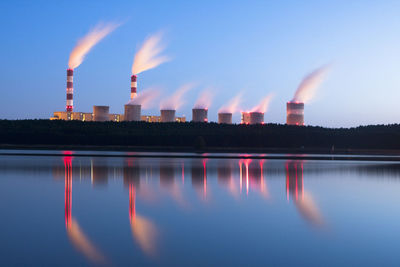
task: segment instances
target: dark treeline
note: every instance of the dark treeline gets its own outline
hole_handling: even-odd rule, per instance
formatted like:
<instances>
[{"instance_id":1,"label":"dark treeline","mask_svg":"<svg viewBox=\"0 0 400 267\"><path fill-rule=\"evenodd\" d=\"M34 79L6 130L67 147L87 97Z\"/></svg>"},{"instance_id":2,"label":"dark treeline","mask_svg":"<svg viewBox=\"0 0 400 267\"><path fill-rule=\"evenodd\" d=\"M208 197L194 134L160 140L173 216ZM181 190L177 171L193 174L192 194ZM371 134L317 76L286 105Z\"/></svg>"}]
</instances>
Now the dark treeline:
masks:
<instances>
[{"instance_id":1,"label":"dark treeline","mask_svg":"<svg viewBox=\"0 0 400 267\"><path fill-rule=\"evenodd\" d=\"M333 145L335 149L374 149L393 150L400 149L400 125L386 125L362 126L355 128L328 128L309 126L301 127L275 124L255 125L223 125L215 123L157 123L135 122L91 122L69 121L31 120L0 120L0 144L19 145L50 145L57 146L61 145L82 146L112 146L159 147L189 148L208 149L218 148L233 149L238 148L269 149L331 149Z\"/></svg>"}]
</instances>

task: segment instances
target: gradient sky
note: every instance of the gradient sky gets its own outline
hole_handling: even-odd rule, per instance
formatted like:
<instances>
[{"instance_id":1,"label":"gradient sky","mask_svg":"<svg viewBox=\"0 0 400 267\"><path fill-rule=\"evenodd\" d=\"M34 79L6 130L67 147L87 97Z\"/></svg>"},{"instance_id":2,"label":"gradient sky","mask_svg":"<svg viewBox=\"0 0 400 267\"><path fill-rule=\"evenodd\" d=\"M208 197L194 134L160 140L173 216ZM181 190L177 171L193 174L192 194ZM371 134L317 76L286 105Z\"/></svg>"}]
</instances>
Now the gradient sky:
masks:
<instances>
[{"instance_id":1,"label":"gradient sky","mask_svg":"<svg viewBox=\"0 0 400 267\"><path fill-rule=\"evenodd\" d=\"M275 94L265 118L265 122L284 123L286 116L286 101L290 100L303 77L324 63L333 63L333 68L312 102L305 106L305 124L335 127L395 123L400 122L400 33L400 1L313 1L210 1L122 1L17 1L5 0L0 3L1 10L0 75L1 84L0 119L49 118L54 111L61 111L65 109L66 70L70 53L77 41L99 22L122 22L122 26L98 44L75 71L74 82L74 111L92 112L92 105L109 105L112 113L122 113L124 104L129 100L131 67L134 54L138 47L149 34L163 30L168 44L166 54L174 57L172 61L141 74L138 78L138 91L153 86L161 86L163 95L169 95L184 83L195 82L198 86L185 96L186 104L177 111L177 115L186 115L190 120L192 107L199 93L206 87L213 86L216 96L209 110L209 120L216 121L218 109L239 92L244 91L242 109L248 109L256 105L262 97L271 92ZM159 115L159 100L153 107L141 113ZM238 123L240 115L236 114L235 119Z\"/></svg>"}]
</instances>

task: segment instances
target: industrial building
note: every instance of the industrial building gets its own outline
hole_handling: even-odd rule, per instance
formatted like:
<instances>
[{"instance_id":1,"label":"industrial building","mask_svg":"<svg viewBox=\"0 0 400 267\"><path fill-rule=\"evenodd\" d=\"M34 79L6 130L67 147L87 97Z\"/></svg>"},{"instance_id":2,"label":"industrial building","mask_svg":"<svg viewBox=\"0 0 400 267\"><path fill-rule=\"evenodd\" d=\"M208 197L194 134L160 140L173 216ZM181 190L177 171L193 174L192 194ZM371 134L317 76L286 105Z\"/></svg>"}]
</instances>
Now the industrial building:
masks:
<instances>
[{"instance_id":1,"label":"industrial building","mask_svg":"<svg viewBox=\"0 0 400 267\"><path fill-rule=\"evenodd\" d=\"M300 102L287 102L287 118L286 123L289 125L304 125L304 103Z\"/></svg>"},{"instance_id":2,"label":"industrial building","mask_svg":"<svg viewBox=\"0 0 400 267\"><path fill-rule=\"evenodd\" d=\"M250 124L263 124L264 122L264 113L262 112L250 112Z\"/></svg>"},{"instance_id":3,"label":"industrial building","mask_svg":"<svg viewBox=\"0 0 400 267\"><path fill-rule=\"evenodd\" d=\"M232 113L218 113L218 123L223 124L232 124Z\"/></svg>"},{"instance_id":4,"label":"industrial building","mask_svg":"<svg viewBox=\"0 0 400 267\"><path fill-rule=\"evenodd\" d=\"M53 117L50 118L50 120L68 120L89 121L94 121L93 117L93 113L74 112L70 113L65 111L56 111L58 112L54 112ZM147 115L141 115L140 117L140 121L149 122L161 122L161 116ZM108 121L120 122L125 121L124 119L124 115L122 114L109 114L109 118ZM180 117L175 117L173 121L176 122L186 122L186 118L187 117L184 116Z\"/></svg>"},{"instance_id":5,"label":"industrial building","mask_svg":"<svg viewBox=\"0 0 400 267\"><path fill-rule=\"evenodd\" d=\"M241 112L241 124L250 124L250 112Z\"/></svg>"},{"instance_id":6,"label":"industrial building","mask_svg":"<svg viewBox=\"0 0 400 267\"><path fill-rule=\"evenodd\" d=\"M208 109L204 108L193 108L192 111L192 121L195 122L208 122Z\"/></svg>"},{"instance_id":7,"label":"industrial building","mask_svg":"<svg viewBox=\"0 0 400 267\"><path fill-rule=\"evenodd\" d=\"M175 116L175 110L161 111L161 116L145 115L141 115L141 105L128 104L124 106L124 114L109 114L109 106L93 106L93 113L81 112L73 112L73 69L67 69L67 78L66 101L66 111L58 111L54 112L50 120L67 120L90 121L111 121L115 122L128 121L161 122L163 121L170 122L186 122L186 116L178 117ZM131 92L130 96L131 100L137 97L137 75L131 75Z\"/></svg>"}]
</instances>

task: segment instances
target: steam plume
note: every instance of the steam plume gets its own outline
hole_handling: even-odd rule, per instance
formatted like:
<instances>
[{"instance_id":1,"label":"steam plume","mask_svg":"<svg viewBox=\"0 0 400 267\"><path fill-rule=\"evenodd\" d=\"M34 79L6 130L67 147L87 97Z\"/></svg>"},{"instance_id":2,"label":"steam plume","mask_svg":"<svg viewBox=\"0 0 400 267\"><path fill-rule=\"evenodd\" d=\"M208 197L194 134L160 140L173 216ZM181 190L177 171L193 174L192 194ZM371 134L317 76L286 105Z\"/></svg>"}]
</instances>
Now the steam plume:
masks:
<instances>
[{"instance_id":1,"label":"steam plume","mask_svg":"<svg viewBox=\"0 0 400 267\"><path fill-rule=\"evenodd\" d=\"M92 48L94 46L105 37L120 25L109 23L104 25L103 24L99 24L93 29L85 36L78 41L77 44L71 52L68 65L69 65L69 68L73 69L79 66L83 61L86 55Z\"/></svg>"},{"instance_id":2,"label":"steam plume","mask_svg":"<svg viewBox=\"0 0 400 267\"><path fill-rule=\"evenodd\" d=\"M160 56L159 54L165 49L165 45L161 44L162 34L161 32L153 35L146 39L142 46L136 54L134 58L132 69L132 74L136 75L144 71L154 68L163 63L170 60L168 56Z\"/></svg>"},{"instance_id":3,"label":"steam plume","mask_svg":"<svg viewBox=\"0 0 400 267\"><path fill-rule=\"evenodd\" d=\"M273 94L269 94L259 103L260 104L256 106L250 111L253 112L258 112L265 113L268 109L269 104L273 96Z\"/></svg>"},{"instance_id":4,"label":"steam plume","mask_svg":"<svg viewBox=\"0 0 400 267\"><path fill-rule=\"evenodd\" d=\"M195 86L192 84L186 84L182 86L173 94L173 95L162 102L160 106L162 110L176 110L181 106L185 103L184 102L182 99L183 95L189 90L193 88Z\"/></svg>"},{"instance_id":5,"label":"steam plume","mask_svg":"<svg viewBox=\"0 0 400 267\"><path fill-rule=\"evenodd\" d=\"M232 113L232 114L238 111L238 107L242 98L243 93L240 93L237 95L229 101L227 105L220 108L218 112L221 113Z\"/></svg>"},{"instance_id":6,"label":"steam plume","mask_svg":"<svg viewBox=\"0 0 400 267\"><path fill-rule=\"evenodd\" d=\"M142 109L151 107L154 102L155 99L160 95L160 91L158 89L154 88L149 88L140 93L134 98L127 103L129 105L141 105Z\"/></svg>"},{"instance_id":7,"label":"steam plume","mask_svg":"<svg viewBox=\"0 0 400 267\"><path fill-rule=\"evenodd\" d=\"M303 79L295 93L294 98L291 100L294 102L300 102L304 103L307 102L312 99L315 94L316 90L323 81L327 73L330 69L331 65L325 65L317 69L308 75Z\"/></svg>"},{"instance_id":8,"label":"steam plume","mask_svg":"<svg viewBox=\"0 0 400 267\"><path fill-rule=\"evenodd\" d=\"M205 89L199 96L193 108L206 109L211 105L213 98L214 94L209 90L211 89Z\"/></svg>"}]
</instances>

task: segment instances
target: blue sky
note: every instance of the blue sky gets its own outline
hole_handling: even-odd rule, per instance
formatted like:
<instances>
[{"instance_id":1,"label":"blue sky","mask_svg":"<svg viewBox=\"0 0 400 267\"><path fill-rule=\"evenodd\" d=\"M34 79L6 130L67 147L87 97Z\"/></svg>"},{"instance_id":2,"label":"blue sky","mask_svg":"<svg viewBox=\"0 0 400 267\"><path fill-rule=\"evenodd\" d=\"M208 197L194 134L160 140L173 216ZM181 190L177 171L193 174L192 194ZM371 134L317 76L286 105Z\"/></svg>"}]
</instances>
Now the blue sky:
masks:
<instances>
[{"instance_id":1,"label":"blue sky","mask_svg":"<svg viewBox=\"0 0 400 267\"><path fill-rule=\"evenodd\" d=\"M74 84L74 102L76 111L91 111L93 105L109 105L111 112L122 113L124 104L129 100L131 66L134 54L138 47L149 34L163 30L168 44L166 51L174 60L139 75L138 82L138 91L153 86L161 86L163 95L169 95L184 83L194 82L199 85L185 96L186 104L176 112L191 117L191 109L201 90L212 85L216 94L212 105L209 109L209 120L216 120L218 109L239 92L244 92L242 107L246 109L255 106L261 98L271 92L275 94L265 118L266 122L285 123L285 102L290 100L303 77L323 64L333 63L333 68L312 102L305 106L305 124L334 127L394 123L400 122L400 74L400 1L238 1L73 1L4 1L0 2L1 9L0 76L1 81L0 118L14 119L21 118L49 118L53 111L65 109L65 96L66 71L69 55L77 41L99 22L123 22L122 26L94 47L85 60L75 71ZM153 107L142 113L159 114L157 102ZM241 117L236 113L236 122Z\"/></svg>"}]
</instances>

